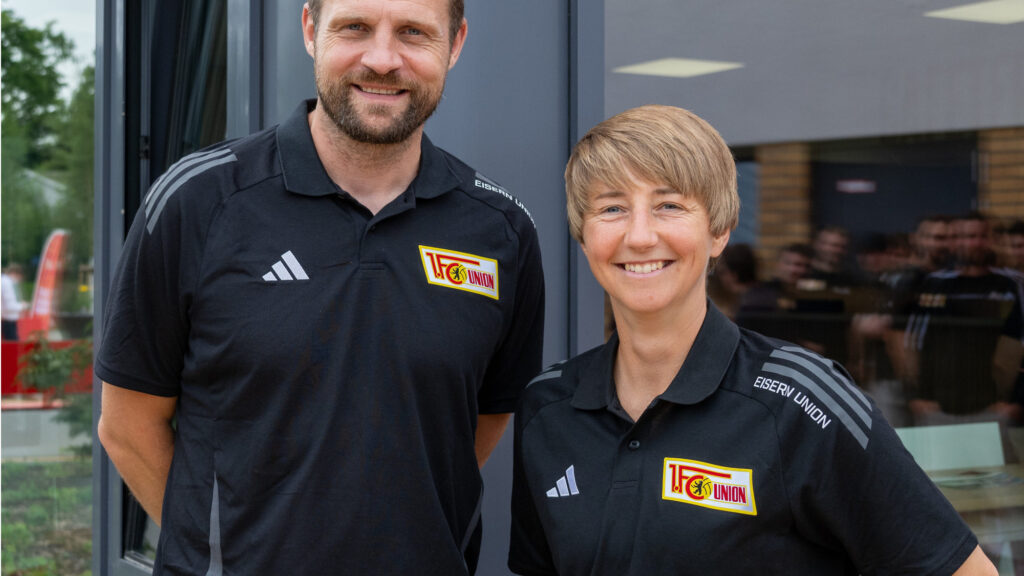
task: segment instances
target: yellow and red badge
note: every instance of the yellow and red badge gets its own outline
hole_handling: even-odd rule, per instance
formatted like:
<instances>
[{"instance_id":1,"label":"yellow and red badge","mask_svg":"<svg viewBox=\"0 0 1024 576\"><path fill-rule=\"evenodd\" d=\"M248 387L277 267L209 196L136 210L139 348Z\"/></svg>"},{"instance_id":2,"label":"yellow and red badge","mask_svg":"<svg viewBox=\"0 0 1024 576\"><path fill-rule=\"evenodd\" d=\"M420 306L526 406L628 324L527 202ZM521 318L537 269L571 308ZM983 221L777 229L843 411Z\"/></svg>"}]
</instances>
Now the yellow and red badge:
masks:
<instances>
[{"instance_id":1,"label":"yellow and red badge","mask_svg":"<svg viewBox=\"0 0 1024 576\"><path fill-rule=\"evenodd\" d=\"M698 461L672 458L666 458L664 462L662 499L682 502L713 509L749 515L757 515L753 489L752 470L722 467Z\"/></svg>"},{"instance_id":2,"label":"yellow and red badge","mask_svg":"<svg viewBox=\"0 0 1024 576\"><path fill-rule=\"evenodd\" d=\"M496 260L465 253L420 245L419 250L428 283L480 294L495 299L499 299L498 264Z\"/></svg>"}]
</instances>

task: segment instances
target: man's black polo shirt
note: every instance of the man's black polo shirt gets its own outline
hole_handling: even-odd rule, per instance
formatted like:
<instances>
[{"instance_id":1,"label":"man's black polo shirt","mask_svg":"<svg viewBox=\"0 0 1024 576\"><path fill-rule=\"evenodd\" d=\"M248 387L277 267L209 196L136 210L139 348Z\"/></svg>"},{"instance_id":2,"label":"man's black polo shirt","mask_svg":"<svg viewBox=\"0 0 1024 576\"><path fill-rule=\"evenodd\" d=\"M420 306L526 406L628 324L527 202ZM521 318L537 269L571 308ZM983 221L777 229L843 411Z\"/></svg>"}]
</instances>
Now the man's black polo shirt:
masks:
<instances>
[{"instance_id":1,"label":"man's black polo shirt","mask_svg":"<svg viewBox=\"0 0 1024 576\"><path fill-rule=\"evenodd\" d=\"M164 505L156 574L400 574L465 574L465 557L474 558L482 485L473 448L477 414L511 412L523 386L540 368L543 308L543 284L538 242L532 221L518 200L424 138L419 172L407 192L373 216L332 183L318 159L306 120L312 102L301 105L283 125L185 157L152 187L132 227L114 280L96 372L105 382L150 394L179 397L174 455Z\"/></svg>"},{"instance_id":2,"label":"man's black polo shirt","mask_svg":"<svg viewBox=\"0 0 1024 576\"><path fill-rule=\"evenodd\" d=\"M1022 310L1022 288L1013 277L1006 275L1001 269L991 268L987 273L976 276L967 276L956 270L940 271L927 276L921 286L908 321L905 343L914 348L921 359L916 394L918 398L936 401L945 413L961 415L981 412L996 402L1008 402L1010 398L1007 392L999 389L993 371L993 360L1001 336L1020 342L1024 336L1024 314Z\"/></svg>"},{"instance_id":3,"label":"man's black polo shirt","mask_svg":"<svg viewBox=\"0 0 1024 576\"><path fill-rule=\"evenodd\" d=\"M671 385L634 424L618 403L611 376L618 338L542 374L528 386L517 412L512 534L509 567L517 573L532 575L633 574L951 574L976 547L977 541L941 493L914 462L874 405L853 386L842 367L802 348L738 328L710 304L707 316L687 359Z\"/></svg>"}]
</instances>

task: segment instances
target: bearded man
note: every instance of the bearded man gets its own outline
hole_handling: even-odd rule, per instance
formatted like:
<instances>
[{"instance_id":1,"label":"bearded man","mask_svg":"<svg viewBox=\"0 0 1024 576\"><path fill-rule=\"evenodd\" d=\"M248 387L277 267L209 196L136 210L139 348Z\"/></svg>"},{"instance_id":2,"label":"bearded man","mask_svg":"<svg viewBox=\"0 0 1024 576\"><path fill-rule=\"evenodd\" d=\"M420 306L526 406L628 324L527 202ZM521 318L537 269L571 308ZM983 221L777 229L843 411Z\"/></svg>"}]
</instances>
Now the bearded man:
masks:
<instances>
[{"instance_id":1,"label":"bearded man","mask_svg":"<svg viewBox=\"0 0 1024 576\"><path fill-rule=\"evenodd\" d=\"M131 229L114 281L95 371L104 382L99 437L126 483L161 530L154 574L472 574L479 554L482 483L479 470L503 432L521 389L541 367L543 288L538 240L530 215L507 191L430 142L422 127L441 99L446 75L457 61L468 31L461 0L310 0L302 12L303 39L314 64L318 99L303 102L281 125L183 157L152 186Z\"/></svg>"}]
</instances>

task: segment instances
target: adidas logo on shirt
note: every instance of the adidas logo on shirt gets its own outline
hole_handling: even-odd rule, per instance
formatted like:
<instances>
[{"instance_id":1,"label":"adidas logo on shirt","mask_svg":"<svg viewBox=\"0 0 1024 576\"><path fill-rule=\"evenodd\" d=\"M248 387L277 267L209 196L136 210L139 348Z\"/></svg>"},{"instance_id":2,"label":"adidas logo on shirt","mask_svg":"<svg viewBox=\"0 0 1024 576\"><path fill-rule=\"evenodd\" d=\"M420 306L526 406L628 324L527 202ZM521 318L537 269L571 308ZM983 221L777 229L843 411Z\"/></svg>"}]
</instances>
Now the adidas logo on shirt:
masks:
<instances>
[{"instance_id":1,"label":"adidas logo on shirt","mask_svg":"<svg viewBox=\"0 0 1024 576\"><path fill-rule=\"evenodd\" d=\"M555 486L546 492L548 498L566 497L580 494L576 481L574 470L574 465L571 465L566 471L565 475L558 479Z\"/></svg>"},{"instance_id":2,"label":"adidas logo on shirt","mask_svg":"<svg viewBox=\"0 0 1024 576\"><path fill-rule=\"evenodd\" d=\"M267 282L287 281L298 280L308 280L309 278L305 271L291 251L288 251L281 255L281 259L272 265L272 270L262 276L263 280Z\"/></svg>"}]
</instances>

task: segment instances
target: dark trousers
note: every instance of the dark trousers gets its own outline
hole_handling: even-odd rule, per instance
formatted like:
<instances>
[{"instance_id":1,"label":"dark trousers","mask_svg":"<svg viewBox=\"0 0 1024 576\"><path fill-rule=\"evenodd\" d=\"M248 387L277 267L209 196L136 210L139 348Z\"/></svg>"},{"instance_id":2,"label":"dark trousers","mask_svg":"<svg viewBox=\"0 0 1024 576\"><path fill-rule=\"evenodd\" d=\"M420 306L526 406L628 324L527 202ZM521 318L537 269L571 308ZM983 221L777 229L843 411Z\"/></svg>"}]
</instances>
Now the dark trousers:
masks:
<instances>
[{"instance_id":1,"label":"dark trousers","mask_svg":"<svg viewBox=\"0 0 1024 576\"><path fill-rule=\"evenodd\" d=\"M3 320L2 323L2 339L5 340L15 341L19 340L18 333L18 325L17 321Z\"/></svg>"}]
</instances>

